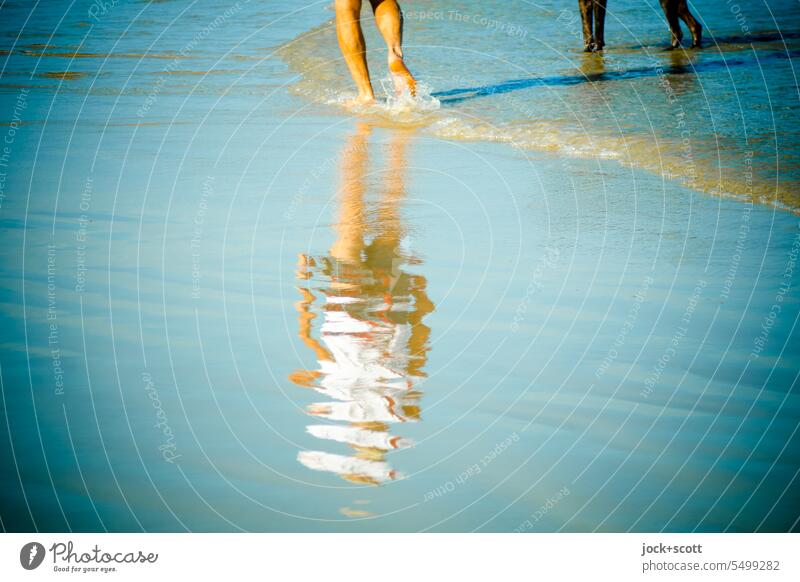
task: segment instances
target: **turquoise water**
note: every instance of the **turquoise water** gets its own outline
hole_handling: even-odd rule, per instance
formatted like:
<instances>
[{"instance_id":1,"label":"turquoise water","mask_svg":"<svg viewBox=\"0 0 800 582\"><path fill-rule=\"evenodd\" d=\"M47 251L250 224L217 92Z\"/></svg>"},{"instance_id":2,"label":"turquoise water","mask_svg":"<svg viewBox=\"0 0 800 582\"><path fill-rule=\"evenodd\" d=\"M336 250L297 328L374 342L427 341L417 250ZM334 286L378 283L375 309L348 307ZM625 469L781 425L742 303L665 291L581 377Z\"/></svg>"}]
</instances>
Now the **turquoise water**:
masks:
<instances>
[{"instance_id":1,"label":"turquoise water","mask_svg":"<svg viewBox=\"0 0 800 582\"><path fill-rule=\"evenodd\" d=\"M707 29L703 51L664 52L668 37L655 2L611 1L605 56L584 56L558 3L440 4L442 18L420 14L429 4L405 2L407 61L430 95L413 109L382 105L355 116L337 105L351 88L337 56L327 3L120 2L99 13L91 3L37 5L10 3L0 21L5 56L0 93L6 143L1 210L0 306L2 403L0 516L4 530L93 531L784 531L798 528L798 303L797 92L793 66L798 14L792 2L769 1L769 11L743 7L754 41L748 44L731 9L700 1L694 10ZM367 22L372 74L381 78L381 45ZM688 127L692 156L683 148Z\"/></svg>"}]
</instances>

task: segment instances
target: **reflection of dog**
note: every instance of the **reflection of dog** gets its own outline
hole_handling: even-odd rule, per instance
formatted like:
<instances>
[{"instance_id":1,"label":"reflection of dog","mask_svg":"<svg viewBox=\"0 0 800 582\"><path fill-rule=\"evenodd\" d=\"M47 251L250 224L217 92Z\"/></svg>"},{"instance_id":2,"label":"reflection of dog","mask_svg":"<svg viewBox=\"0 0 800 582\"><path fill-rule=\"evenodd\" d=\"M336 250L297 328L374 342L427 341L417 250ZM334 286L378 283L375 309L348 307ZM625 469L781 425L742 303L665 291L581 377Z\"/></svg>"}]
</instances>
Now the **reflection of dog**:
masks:
<instances>
[{"instance_id":1,"label":"reflection of dog","mask_svg":"<svg viewBox=\"0 0 800 582\"><path fill-rule=\"evenodd\" d=\"M601 51L604 46L604 24L607 0L578 0L582 20L584 40L584 50L588 52ZM686 0L659 0L670 28L672 38L671 43L672 48L678 48L683 35L679 21L683 20L691 31L693 48L699 47L701 43L702 27L689 11Z\"/></svg>"}]
</instances>

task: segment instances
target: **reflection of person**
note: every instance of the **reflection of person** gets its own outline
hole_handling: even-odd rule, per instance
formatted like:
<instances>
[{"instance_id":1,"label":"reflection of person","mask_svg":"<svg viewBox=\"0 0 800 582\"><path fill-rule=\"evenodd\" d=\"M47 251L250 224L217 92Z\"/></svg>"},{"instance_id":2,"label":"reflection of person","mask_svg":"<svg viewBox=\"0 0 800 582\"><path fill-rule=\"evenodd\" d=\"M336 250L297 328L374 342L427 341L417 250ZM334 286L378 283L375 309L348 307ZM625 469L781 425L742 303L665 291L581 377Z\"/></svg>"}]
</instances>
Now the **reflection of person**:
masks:
<instances>
[{"instance_id":1,"label":"reflection of person","mask_svg":"<svg viewBox=\"0 0 800 582\"><path fill-rule=\"evenodd\" d=\"M406 133L398 130L390 146L389 169L382 181L387 187L373 208L366 203L367 139L370 129L362 124L345 148L342 166L343 184L340 194L340 215L335 226L336 237L328 256L317 259L300 255L297 276L308 283L298 288L302 297L297 303L300 339L315 353L320 368L294 372L289 378L298 385L315 389L331 400L310 405L307 411L313 416L347 424L330 423L308 426L307 431L317 438L349 444L356 452L354 457L315 451L302 451L298 456L300 462L312 469L334 472L351 481L376 484L398 477L384 458L387 451L410 446L410 441L388 433L390 424L418 420L420 392L415 389L426 359L429 328L422 323L423 316L435 309L425 293L426 278L404 272L405 264L419 262L402 249L403 233L399 209L404 193L403 177ZM312 336L316 290L320 291L322 319L318 340ZM314 289L310 283L321 281L323 285Z\"/></svg>"},{"instance_id":2,"label":"reflection of person","mask_svg":"<svg viewBox=\"0 0 800 582\"><path fill-rule=\"evenodd\" d=\"M374 94L370 80L366 56L366 47L360 23L362 0L335 0L336 22L337 36L340 48L358 90L357 103L368 103L374 101ZM394 80L398 92L407 89L411 95L415 95L415 80L404 63L402 49L402 14L396 0L370 0L377 26L386 43L388 51L388 68Z\"/></svg>"}]
</instances>

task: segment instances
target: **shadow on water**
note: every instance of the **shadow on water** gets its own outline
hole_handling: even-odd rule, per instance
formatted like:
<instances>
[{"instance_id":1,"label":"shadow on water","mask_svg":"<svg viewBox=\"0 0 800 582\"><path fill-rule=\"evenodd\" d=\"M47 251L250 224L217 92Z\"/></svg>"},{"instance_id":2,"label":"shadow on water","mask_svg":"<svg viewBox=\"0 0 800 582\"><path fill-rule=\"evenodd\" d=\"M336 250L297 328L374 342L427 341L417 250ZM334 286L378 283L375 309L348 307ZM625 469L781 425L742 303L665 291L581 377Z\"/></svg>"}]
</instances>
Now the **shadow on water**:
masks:
<instances>
[{"instance_id":1,"label":"shadow on water","mask_svg":"<svg viewBox=\"0 0 800 582\"><path fill-rule=\"evenodd\" d=\"M589 83L615 81L666 75L679 76L733 68L754 63L755 58L736 57L728 59L718 59L690 64L682 63L635 68L619 71L608 71L601 68L596 71L587 71L578 75L557 75L542 77L533 77L509 80L494 84L474 87L458 88L432 93L444 105L452 105L477 98L503 94L535 87L553 87L572 86ZM762 65L768 60L785 60L800 56L800 50L785 52L772 52L757 58Z\"/></svg>"},{"instance_id":2,"label":"shadow on water","mask_svg":"<svg viewBox=\"0 0 800 582\"><path fill-rule=\"evenodd\" d=\"M310 469L335 473L349 482L376 485L401 477L386 461L387 452L414 445L411 440L389 433L393 424L419 421L421 393L416 387L425 375L430 329L421 320L435 309L426 292L426 277L413 273L423 262L403 248L404 226L400 208L405 198L406 152L410 130L396 130L392 133L376 193L370 192L374 172L369 159L371 127L361 122L343 149L340 168L341 182L338 198L339 215L334 224L335 240L325 256L299 255L297 270L299 300L296 304L299 338L313 353L319 367L312 370L297 370L289 378L299 387L315 390L328 400L307 406L306 412L316 420L305 430L318 439L346 444L353 452L347 455L307 449L298 453L298 461Z\"/></svg>"}]
</instances>

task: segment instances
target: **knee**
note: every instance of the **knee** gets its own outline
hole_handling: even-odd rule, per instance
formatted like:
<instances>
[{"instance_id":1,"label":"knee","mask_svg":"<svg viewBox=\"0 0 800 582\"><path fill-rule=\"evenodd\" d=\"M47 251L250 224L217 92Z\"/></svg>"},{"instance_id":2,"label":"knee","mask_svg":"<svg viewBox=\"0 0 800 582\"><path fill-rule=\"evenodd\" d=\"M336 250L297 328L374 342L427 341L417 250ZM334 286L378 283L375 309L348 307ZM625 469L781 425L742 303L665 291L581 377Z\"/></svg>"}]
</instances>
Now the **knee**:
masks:
<instances>
[{"instance_id":1,"label":"knee","mask_svg":"<svg viewBox=\"0 0 800 582\"><path fill-rule=\"evenodd\" d=\"M334 6L337 17L342 16L354 17L356 20L360 16L361 6L361 0L334 0Z\"/></svg>"}]
</instances>

